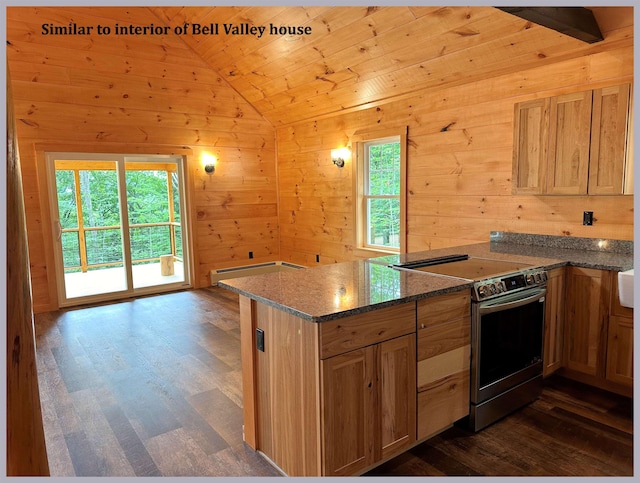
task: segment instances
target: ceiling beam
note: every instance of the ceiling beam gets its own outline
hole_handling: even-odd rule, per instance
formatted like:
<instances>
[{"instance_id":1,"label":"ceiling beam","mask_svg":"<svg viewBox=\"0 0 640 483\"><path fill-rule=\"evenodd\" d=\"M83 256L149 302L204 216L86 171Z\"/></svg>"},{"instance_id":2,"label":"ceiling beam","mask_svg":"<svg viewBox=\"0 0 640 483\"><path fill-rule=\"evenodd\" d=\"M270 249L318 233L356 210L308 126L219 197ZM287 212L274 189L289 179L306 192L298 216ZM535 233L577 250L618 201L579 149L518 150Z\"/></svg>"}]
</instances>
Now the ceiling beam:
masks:
<instances>
[{"instance_id":1,"label":"ceiling beam","mask_svg":"<svg viewBox=\"0 0 640 483\"><path fill-rule=\"evenodd\" d=\"M594 43L604 40L596 20L591 10L583 7L495 7L501 10L524 19L557 31L561 33L589 43Z\"/></svg>"}]
</instances>

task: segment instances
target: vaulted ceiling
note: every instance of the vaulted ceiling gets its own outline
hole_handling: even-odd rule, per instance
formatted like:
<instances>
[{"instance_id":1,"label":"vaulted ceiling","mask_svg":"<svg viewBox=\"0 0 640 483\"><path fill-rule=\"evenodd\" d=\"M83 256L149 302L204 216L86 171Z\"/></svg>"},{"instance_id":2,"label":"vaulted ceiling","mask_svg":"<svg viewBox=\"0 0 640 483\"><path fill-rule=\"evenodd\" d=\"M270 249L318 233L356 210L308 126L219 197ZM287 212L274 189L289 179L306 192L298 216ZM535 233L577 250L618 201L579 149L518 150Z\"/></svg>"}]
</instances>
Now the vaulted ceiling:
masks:
<instances>
[{"instance_id":1,"label":"vaulted ceiling","mask_svg":"<svg viewBox=\"0 0 640 483\"><path fill-rule=\"evenodd\" d=\"M266 118L276 125L329 114L340 110L367 107L375 103L428 88L457 84L546 64L601 48L522 19L492 7L438 7L434 6L364 7L301 6L297 7L156 7L151 9L158 18L173 28L197 24L203 29L217 23L220 29L217 35L190 32L180 37L210 66L216 71ZM599 7L592 9L607 43L633 41L633 7ZM259 39L257 35L225 34L223 24L237 26L263 26L267 28ZM310 27L311 34L270 35L270 24L276 26Z\"/></svg>"},{"instance_id":2,"label":"vaulted ceiling","mask_svg":"<svg viewBox=\"0 0 640 483\"><path fill-rule=\"evenodd\" d=\"M22 60L33 54L29 44L39 45L38 63L50 64L46 51L48 46L79 49L96 55L100 52L115 53L116 46L124 46L123 56L144 45L149 51L149 57L163 62L163 54L173 63L180 52L189 51L191 65L194 53L220 78L224 80L275 127L347 110L358 110L422 91L466 83L545 65L623 45L633 45L633 7L591 7L604 37L604 41L590 44L491 7L385 6L288 6L276 7L254 6L197 6L175 7L154 7L82 7L54 9L35 7L28 10L31 24L23 24L19 14L14 14L18 21L11 25L11 48L24 50L8 59ZM167 35L124 35L117 39L112 36L59 36L55 39L41 35L39 23L35 19L61 25L95 23L97 19L105 23L144 27L151 24L166 30ZM302 29L302 33L279 33L284 28ZM261 36L250 33L251 28L258 31L264 27ZM225 27L244 30L225 32ZM216 26L217 34L207 32ZM111 75L103 68L100 75ZM271 24L278 30L271 33ZM135 52L136 58L145 53Z\"/></svg>"}]
</instances>

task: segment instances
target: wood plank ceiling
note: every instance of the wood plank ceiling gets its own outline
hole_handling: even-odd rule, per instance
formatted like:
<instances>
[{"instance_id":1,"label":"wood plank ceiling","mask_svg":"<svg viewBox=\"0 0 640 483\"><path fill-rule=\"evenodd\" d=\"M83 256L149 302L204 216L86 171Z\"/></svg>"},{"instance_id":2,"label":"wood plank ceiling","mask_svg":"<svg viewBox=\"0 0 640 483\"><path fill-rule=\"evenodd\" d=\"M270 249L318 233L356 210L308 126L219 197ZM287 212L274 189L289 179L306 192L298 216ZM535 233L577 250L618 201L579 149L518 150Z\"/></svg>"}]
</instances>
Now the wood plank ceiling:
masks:
<instances>
[{"instance_id":1,"label":"wood plank ceiling","mask_svg":"<svg viewBox=\"0 0 640 483\"><path fill-rule=\"evenodd\" d=\"M277 126L347 110L361 109L424 89L456 85L563 60L580 51L582 56L589 53L584 42L532 23L492 7L439 7L433 6L373 7L359 6L229 7L149 7L159 20L175 29L190 23L188 33L179 37L268 120ZM606 42L628 42L633 35L633 7L594 7L593 10ZM267 27L262 35L228 35L223 32L224 24ZM270 24L276 26L311 27L311 35L270 35ZM194 23L206 28L218 23L218 35L193 32Z\"/></svg>"}]
</instances>

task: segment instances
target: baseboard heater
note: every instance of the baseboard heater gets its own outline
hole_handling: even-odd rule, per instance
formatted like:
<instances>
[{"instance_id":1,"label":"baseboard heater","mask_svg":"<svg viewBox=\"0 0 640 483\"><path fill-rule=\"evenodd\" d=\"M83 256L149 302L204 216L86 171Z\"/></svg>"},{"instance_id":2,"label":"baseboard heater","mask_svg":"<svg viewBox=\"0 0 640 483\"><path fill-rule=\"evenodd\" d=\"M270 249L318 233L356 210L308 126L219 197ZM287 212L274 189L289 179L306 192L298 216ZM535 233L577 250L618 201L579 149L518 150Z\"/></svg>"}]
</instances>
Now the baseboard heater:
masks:
<instances>
[{"instance_id":1,"label":"baseboard heater","mask_svg":"<svg viewBox=\"0 0 640 483\"><path fill-rule=\"evenodd\" d=\"M210 270L211 285L216 285L219 280L229 279L247 276L280 271L307 268L303 266L281 261L276 261L257 264Z\"/></svg>"}]
</instances>

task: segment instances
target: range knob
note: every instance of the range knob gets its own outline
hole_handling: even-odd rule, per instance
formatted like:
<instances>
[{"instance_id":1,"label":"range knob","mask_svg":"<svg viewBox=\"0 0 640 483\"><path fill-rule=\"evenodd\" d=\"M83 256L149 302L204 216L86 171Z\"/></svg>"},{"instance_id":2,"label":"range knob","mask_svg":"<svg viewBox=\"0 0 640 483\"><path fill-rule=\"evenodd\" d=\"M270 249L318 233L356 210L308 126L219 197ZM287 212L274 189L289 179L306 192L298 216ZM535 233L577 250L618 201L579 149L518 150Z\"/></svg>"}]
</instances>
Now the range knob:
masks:
<instances>
[{"instance_id":1,"label":"range knob","mask_svg":"<svg viewBox=\"0 0 640 483\"><path fill-rule=\"evenodd\" d=\"M533 274L529 273L530 274L527 274L525 278L527 286L528 285L532 285L534 282L534 278Z\"/></svg>"},{"instance_id":2,"label":"range knob","mask_svg":"<svg viewBox=\"0 0 640 483\"><path fill-rule=\"evenodd\" d=\"M541 281L541 274L538 272L534 274L534 279L536 283L540 283Z\"/></svg>"},{"instance_id":3,"label":"range knob","mask_svg":"<svg viewBox=\"0 0 640 483\"><path fill-rule=\"evenodd\" d=\"M478 287L478 293L480 297L486 297L488 294L489 296L489 290L487 285L482 285Z\"/></svg>"}]
</instances>

